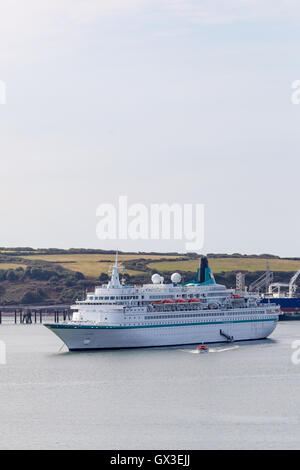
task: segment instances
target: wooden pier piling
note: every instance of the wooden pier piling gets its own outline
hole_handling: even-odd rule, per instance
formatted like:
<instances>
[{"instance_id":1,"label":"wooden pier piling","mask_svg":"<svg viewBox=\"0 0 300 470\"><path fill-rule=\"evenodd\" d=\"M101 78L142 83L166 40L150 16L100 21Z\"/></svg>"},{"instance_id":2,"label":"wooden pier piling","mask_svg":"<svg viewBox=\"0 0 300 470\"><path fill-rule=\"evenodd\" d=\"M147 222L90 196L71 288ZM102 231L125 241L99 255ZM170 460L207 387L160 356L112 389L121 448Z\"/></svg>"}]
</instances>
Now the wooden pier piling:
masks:
<instances>
[{"instance_id":1,"label":"wooden pier piling","mask_svg":"<svg viewBox=\"0 0 300 470\"><path fill-rule=\"evenodd\" d=\"M49 321L57 324L63 321L71 320L71 314L69 306L61 305L63 306L43 306L39 307L31 306L0 306L0 325L9 324L19 324L24 325L33 324L42 324Z\"/></svg>"}]
</instances>

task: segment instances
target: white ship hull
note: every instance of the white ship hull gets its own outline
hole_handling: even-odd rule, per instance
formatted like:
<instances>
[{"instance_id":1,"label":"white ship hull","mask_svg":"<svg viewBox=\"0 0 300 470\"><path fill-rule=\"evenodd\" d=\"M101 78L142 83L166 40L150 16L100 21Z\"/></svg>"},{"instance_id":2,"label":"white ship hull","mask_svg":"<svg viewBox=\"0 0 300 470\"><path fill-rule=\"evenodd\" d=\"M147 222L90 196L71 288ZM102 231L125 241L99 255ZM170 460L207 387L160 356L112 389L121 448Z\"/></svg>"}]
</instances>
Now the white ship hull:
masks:
<instances>
[{"instance_id":1,"label":"white ship hull","mask_svg":"<svg viewBox=\"0 0 300 470\"><path fill-rule=\"evenodd\" d=\"M208 264L207 258L203 257L197 274L198 282L180 285L180 276L177 272L172 275L170 284L164 284L161 276L157 274L152 275L152 284L145 284L141 287L120 285L118 271L120 267L117 260L112 267L111 280L107 285L95 288L94 292L88 293L85 300L78 301L71 307L73 311L73 321L69 323L45 325L52 331L72 350L111 349L167 346L262 339L270 335L276 327L280 310L275 304L261 306L257 298L245 292L234 291L216 283Z\"/></svg>"},{"instance_id":2,"label":"white ship hull","mask_svg":"<svg viewBox=\"0 0 300 470\"><path fill-rule=\"evenodd\" d=\"M218 322L213 322L205 324L195 324L156 326L127 327L71 324L51 324L45 325L50 329L65 343L70 350L113 349L147 347L180 345L206 343L215 343L227 341L225 335L232 338L233 341L237 341L261 339L268 337L273 331L277 325L278 317L255 320L249 320Z\"/></svg>"}]
</instances>

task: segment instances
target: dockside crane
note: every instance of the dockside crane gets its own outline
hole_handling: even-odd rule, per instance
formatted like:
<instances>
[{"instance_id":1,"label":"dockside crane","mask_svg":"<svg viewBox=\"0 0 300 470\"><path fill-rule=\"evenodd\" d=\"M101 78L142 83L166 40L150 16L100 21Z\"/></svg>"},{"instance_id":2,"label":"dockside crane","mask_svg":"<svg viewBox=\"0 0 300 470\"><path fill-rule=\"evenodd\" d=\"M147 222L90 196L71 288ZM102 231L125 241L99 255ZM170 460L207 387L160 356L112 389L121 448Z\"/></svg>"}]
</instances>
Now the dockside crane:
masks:
<instances>
[{"instance_id":1,"label":"dockside crane","mask_svg":"<svg viewBox=\"0 0 300 470\"><path fill-rule=\"evenodd\" d=\"M270 270L269 264L267 264L267 268L265 273L264 273L255 281L249 286L249 292L260 292L263 288L267 294L271 294L277 297L286 296L284 297L292 298L294 297L297 289L296 281L300 275L300 270L297 271L292 277L288 283L278 283L280 282L273 283L273 274ZM283 287L285 294L281 293Z\"/></svg>"},{"instance_id":2,"label":"dockside crane","mask_svg":"<svg viewBox=\"0 0 300 470\"><path fill-rule=\"evenodd\" d=\"M296 282L300 274L300 270L299 269L291 279L289 285L289 296L290 298L294 296L296 292L297 288Z\"/></svg>"},{"instance_id":3,"label":"dockside crane","mask_svg":"<svg viewBox=\"0 0 300 470\"><path fill-rule=\"evenodd\" d=\"M267 292L273 280L273 272L270 271L270 266L268 262L267 261L266 272L262 274L259 278L250 284L249 289L250 292L260 292L262 288L263 289Z\"/></svg>"},{"instance_id":4,"label":"dockside crane","mask_svg":"<svg viewBox=\"0 0 300 470\"><path fill-rule=\"evenodd\" d=\"M282 296L281 292L281 288L286 288L288 289L286 297L291 298L293 298L296 292L297 288L296 282L300 274L300 270L298 270L293 276L290 280L290 282L288 283L274 283L270 284L269 289L269 294L274 294L274 291L277 290L276 296L280 297Z\"/></svg>"}]
</instances>

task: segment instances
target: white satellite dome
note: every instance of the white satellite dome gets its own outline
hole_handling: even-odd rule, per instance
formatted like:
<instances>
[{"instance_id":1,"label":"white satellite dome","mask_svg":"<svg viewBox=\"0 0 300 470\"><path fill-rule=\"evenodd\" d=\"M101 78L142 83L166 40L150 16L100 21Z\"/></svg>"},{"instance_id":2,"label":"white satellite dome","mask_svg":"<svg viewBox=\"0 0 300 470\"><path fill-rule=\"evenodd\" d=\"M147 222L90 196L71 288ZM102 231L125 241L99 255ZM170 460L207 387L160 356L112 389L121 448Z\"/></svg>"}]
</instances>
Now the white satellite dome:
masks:
<instances>
[{"instance_id":1,"label":"white satellite dome","mask_svg":"<svg viewBox=\"0 0 300 470\"><path fill-rule=\"evenodd\" d=\"M159 284L161 283L161 279L162 279L160 275L156 273L157 274L153 274L151 278L153 284Z\"/></svg>"},{"instance_id":2,"label":"white satellite dome","mask_svg":"<svg viewBox=\"0 0 300 470\"><path fill-rule=\"evenodd\" d=\"M173 273L171 277L171 279L172 283L177 284L181 282L181 275L178 273Z\"/></svg>"}]
</instances>

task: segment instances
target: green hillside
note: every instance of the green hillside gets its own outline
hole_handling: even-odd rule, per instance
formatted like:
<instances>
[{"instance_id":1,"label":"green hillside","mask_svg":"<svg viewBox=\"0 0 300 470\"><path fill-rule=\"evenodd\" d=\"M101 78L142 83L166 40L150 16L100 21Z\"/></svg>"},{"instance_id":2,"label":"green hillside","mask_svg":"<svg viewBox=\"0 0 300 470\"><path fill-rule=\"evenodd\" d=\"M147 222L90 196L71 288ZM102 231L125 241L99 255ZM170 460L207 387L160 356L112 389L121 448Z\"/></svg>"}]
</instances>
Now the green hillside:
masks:
<instances>
[{"instance_id":1,"label":"green hillside","mask_svg":"<svg viewBox=\"0 0 300 470\"><path fill-rule=\"evenodd\" d=\"M114 251L74 249L69 250L53 249L46 249L36 250L29 248L0 248L0 304L73 302L77 298L82 297L86 290L92 289L98 282L106 282L109 267L114 261L115 255ZM234 286L236 272L241 271L246 273L246 279L249 284L266 269L267 263L275 274L275 279L285 282L289 280L292 274L300 268L300 258L285 259L270 255L243 255L209 254L210 265L214 271L217 282L223 283L229 287ZM124 279L130 283L140 283L149 282L152 274L156 272L162 273L167 281L175 270L182 273L184 280L188 281L195 278L195 274L199 264L199 256L195 254L184 255L173 253L120 253L118 258L125 268Z\"/></svg>"}]
</instances>

